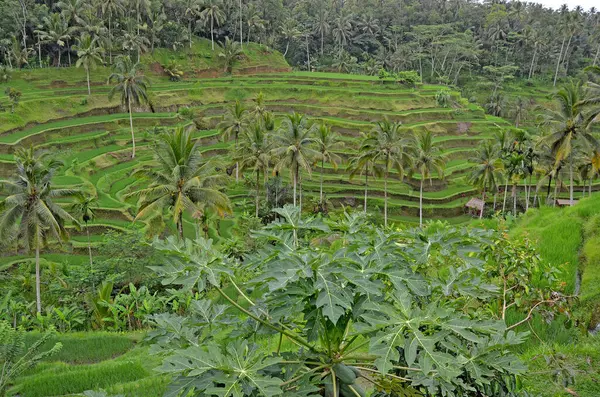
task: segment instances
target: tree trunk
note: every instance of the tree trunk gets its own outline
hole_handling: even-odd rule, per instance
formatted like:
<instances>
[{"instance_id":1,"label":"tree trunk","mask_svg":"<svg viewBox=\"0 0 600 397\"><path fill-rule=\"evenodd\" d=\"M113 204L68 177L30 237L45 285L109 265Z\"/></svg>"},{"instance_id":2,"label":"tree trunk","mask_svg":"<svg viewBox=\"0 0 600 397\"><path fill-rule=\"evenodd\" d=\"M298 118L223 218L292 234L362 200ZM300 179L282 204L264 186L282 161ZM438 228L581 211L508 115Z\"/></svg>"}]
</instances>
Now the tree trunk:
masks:
<instances>
[{"instance_id":1,"label":"tree trunk","mask_svg":"<svg viewBox=\"0 0 600 397\"><path fill-rule=\"evenodd\" d=\"M505 212L507 197L508 179L508 177L505 183L504 192L503 202L502 211L503 215Z\"/></svg>"},{"instance_id":2,"label":"tree trunk","mask_svg":"<svg viewBox=\"0 0 600 397\"><path fill-rule=\"evenodd\" d=\"M179 213L177 220L177 225L178 233L182 242L183 240L184 242L183 222L183 218L182 220L183 213Z\"/></svg>"},{"instance_id":3,"label":"tree trunk","mask_svg":"<svg viewBox=\"0 0 600 397\"><path fill-rule=\"evenodd\" d=\"M496 188L495 192L494 190L493 203L493 210L494 214L496 212L497 198L498 189Z\"/></svg>"},{"instance_id":4,"label":"tree trunk","mask_svg":"<svg viewBox=\"0 0 600 397\"><path fill-rule=\"evenodd\" d=\"M95 287L93 279L93 258L92 254L90 237L89 230L87 222L86 223L86 230L88 246L89 261L90 265L90 270L92 282L92 290L96 291L95 290Z\"/></svg>"},{"instance_id":5,"label":"tree trunk","mask_svg":"<svg viewBox=\"0 0 600 397\"><path fill-rule=\"evenodd\" d=\"M420 227L422 227L423 221L422 223L423 215L423 206L422 202L423 196L423 181L424 183L423 175L420 182L420 188L419 207L419 213L420 223Z\"/></svg>"},{"instance_id":6,"label":"tree trunk","mask_svg":"<svg viewBox=\"0 0 600 397\"><path fill-rule=\"evenodd\" d=\"M58 62L57 67L60 67L61 65L61 55L62 53L60 47L58 49Z\"/></svg>"},{"instance_id":7,"label":"tree trunk","mask_svg":"<svg viewBox=\"0 0 600 397\"><path fill-rule=\"evenodd\" d=\"M236 161L236 183L239 183L239 161ZM235 150L237 153L238 147L238 137L239 133L240 132L236 133L235 144Z\"/></svg>"},{"instance_id":8,"label":"tree trunk","mask_svg":"<svg viewBox=\"0 0 600 397\"><path fill-rule=\"evenodd\" d=\"M298 171L296 167L293 172L293 184L294 182L293 191L293 205L296 206L297 206L297 177L298 179L297 173Z\"/></svg>"},{"instance_id":9,"label":"tree trunk","mask_svg":"<svg viewBox=\"0 0 600 397\"><path fill-rule=\"evenodd\" d=\"M192 22L191 18L188 22L188 27L189 45L190 50L192 47L192 33L191 26Z\"/></svg>"},{"instance_id":10,"label":"tree trunk","mask_svg":"<svg viewBox=\"0 0 600 397\"><path fill-rule=\"evenodd\" d=\"M570 206L573 206L574 196L573 176L573 153L571 153L569 163L570 184L569 187L570 195L569 193L570 201Z\"/></svg>"},{"instance_id":11,"label":"tree trunk","mask_svg":"<svg viewBox=\"0 0 600 397\"><path fill-rule=\"evenodd\" d=\"M41 313L42 308L41 303L41 287L40 264L40 245L39 240L40 238L39 233L39 229L37 234L36 232L36 251L35 256L36 270L35 268L36 274L36 301L37 313Z\"/></svg>"},{"instance_id":12,"label":"tree trunk","mask_svg":"<svg viewBox=\"0 0 600 397\"><path fill-rule=\"evenodd\" d=\"M512 189L513 207L513 215L516 216L517 212L517 187L516 183L514 183Z\"/></svg>"},{"instance_id":13,"label":"tree trunk","mask_svg":"<svg viewBox=\"0 0 600 397\"><path fill-rule=\"evenodd\" d=\"M485 193L485 188L484 186L482 193L482 207L480 211L480 214L479 219L482 219L484 211L485 204L485 200L486 196L485 197L486 191Z\"/></svg>"},{"instance_id":14,"label":"tree trunk","mask_svg":"<svg viewBox=\"0 0 600 397\"><path fill-rule=\"evenodd\" d=\"M364 203L364 212L366 215L367 210L367 206L368 190L368 163L367 166L365 173L365 184Z\"/></svg>"},{"instance_id":15,"label":"tree trunk","mask_svg":"<svg viewBox=\"0 0 600 397\"><path fill-rule=\"evenodd\" d=\"M556 207L556 201L558 198L558 185L559 181L557 180L555 180L554 198L553 203L553 207Z\"/></svg>"},{"instance_id":16,"label":"tree trunk","mask_svg":"<svg viewBox=\"0 0 600 397\"><path fill-rule=\"evenodd\" d=\"M71 60L71 55L69 42L68 41L66 42L67 46L67 51L69 67L73 66L72 65Z\"/></svg>"},{"instance_id":17,"label":"tree trunk","mask_svg":"<svg viewBox=\"0 0 600 397\"><path fill-rule=\"evenodd\" d=\"M88 95L91 95L91 93L90 78L89 67L86 67L85 69L86 71L87 79Z\"/></svg>"},{"instance_id":18,"label":"tree trunk","mask_svg":"<svg viewBox=\"0 0 600 397\"><path fill-rule=\"evenodd\" d=\"M324 159L322 159L321 173L320 178L320 204L324 203L323 202L323 181L324 163Z\"/></svg>"},{"instance_id":19,"label":"tree trunk","mask_svg":"<svg viewBox=\"0 0 600 397\"><path fill-rule=\"evenodd\" d=\"M258 169L256 171L256 190L255 209L255 215L258 219L259 211L259 205L260 185L260 173Z\"/></svg>"},{"instance_id":20,"label":"tree trunk","mask_svg":"<svg viewBox=\"0 0 600 397\"><path fill-rule=\"evenodd\" d=\"M130 125L132 140L132 159L135 158L135 152L136 148L135 143L135 137L134 132L132 115L131 102L131 98L132 97L128 96L128 107L129 113Z\"/></svg>"},{"instance_id":21,"label":"tree trunk","mask_svg":"<svg viewBox=\"0 0 600 397\"><path fill-rule=\"evenodd\" d=\"M535 59L537 54L537 42L534 46L534 53L532 59L531 66L530 64L530 69L528 77L529 80L530 78L531 80L533 71Z\"/></svg>"},{"instance_id":22,"label":"tree trunk","mask_svg":"<svg viewBox=\"0 0 600 397\"><path fill-rule=\"evenodd\" d=\"M240 48L243 48L243 13L242 0L239 0L240 11Z\"/></svg>"},{"instance_id":23,"label":"tree trunk","mask_svg":"<svg viewBox=\"0 0 600 397\"><path fill-rule=\"evenodd\" d=\"M214 15L211 15L211 43L212 49L214 52Z\"/></svg>"},{"instance_id":24,"label":"tree trunk","mask_svg":"<svg viewBox=\"0 0 600 397\"><path fill-rule=\"evenodd\" d=\"M306 36L306 40L307 58L307 69L310 73L311 70L310 61L310 55L309 46L308 35Z\"/></svg>"},{"instance_id":25,"label":"tree trunk","mask_svg":"<svg viewBox=\"0 0 600 397\"><path fill-rule=\"evenodd\" d=\"M302 212L302 190L302 174L301 176L299 169L298 172L298 188L299 204L300 212Z\"/></svg>"},{"instance_id":26,"label":"tree trunk","mask_svg":"<svg viewBox=\"0 0 600 397\"><path fill-rule=\"evenodd\" d=\"M387 188L388 168L386 163L386 167L384 179L384 225L387 229Z\"/></svg>"},{"instance_id":27,"label":"tree trunk","mask_svg":"<svg viewBox=\"0 0 600 397\"><path fill-rule=\"evenodd\" d=\"M593 66L596 66L596 64L599 58L600 52L600 44L599 44L597 49L595 57L594 56Z\"/></svg>"},{"instance_id":28,"label":"tree trunk","mask_svg":"<svg viewBox=\"0 0 600 397\"><path fill-rule=\"evenodd\" d=\"M526 213L529 207L529 193L527 180L526 178L524 179L525 185L524 189L525 193L525 211Z\"/></svg>"},{"instance_id":29,"label":"tree trunk","mask_svg":"<svg viewBox=\"0 0 600 397\"><path fill-rule=\"evenodd\" d=\"M111 27L112 11L109 11L108 26L108 38L109 44L108 42L109 48L109 63L112 64L112 40Z\"/></svg>"},{"instance_id":30,"label":"tree trunk","mask_svg":"<svg viewBox=\"0 0 600 397\"><path fill-rule=\"evenodd\" d=\"M286 49L283 55L285 57L287 55L289 48L290 41L289 39L287 40Z\"/></svg>"},{"instance_id":31,"label":"tree trunk","mask_svg":"<svg viewBox=\"0 0 600 397\"><path fill-rule=\"evenodd\" d=\"M322 28L321 30L321 55L323 55L324 45L324 32ZM596 58L598 55L597 53ZM600 51L600 46L599 49Z\"/></svg>"},{"instance_id":32,"label":"tree trunk","mask_svg":"<svg viewBox=\"0 0 600 397\"><path fill-rule=\"evenodd\" d=\"M589 195L591 198L592 193L592 189L593 177L590 177L589 186Z\"/></svg>"},{"instance_id":33,"label":"tree trunk","mask_svg":"<svg viewBox=\"0 0 600 397\"><path fill-rule=\"evenodd\" d=\"M562 56L562 54L566 37L564 37L562 43L560 52L559 57L557 61L557 64L554 79L553 86L556 86L556 83L559 69Z\"/></svg>"},{"instance_id":34,"label":"tree trunk","mask_svg":"<svg viewBox=\"0 0 600 397\"><path fill-rule=\"evenodd\" d=\"M38 53L39 65L41 69L42 67L42 61L41 46L40 35L38 32Z\"/></svg>"}]
</instances>

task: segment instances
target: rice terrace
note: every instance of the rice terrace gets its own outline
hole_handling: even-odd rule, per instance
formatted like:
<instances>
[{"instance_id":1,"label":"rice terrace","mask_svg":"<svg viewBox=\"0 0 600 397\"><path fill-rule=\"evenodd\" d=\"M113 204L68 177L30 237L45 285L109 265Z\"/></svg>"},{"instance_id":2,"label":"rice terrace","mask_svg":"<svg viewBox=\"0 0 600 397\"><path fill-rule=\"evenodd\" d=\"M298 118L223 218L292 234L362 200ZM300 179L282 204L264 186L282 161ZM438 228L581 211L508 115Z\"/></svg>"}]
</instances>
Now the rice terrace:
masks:
<instances>
[{"instance_id":1,"label":"rice terrace","mask_svg":"<svg viewBox=\"0 0 600 397\"><path fill-rule=\"evenodd\" d=\"M0 0L0 396L205 397L515 397L600 396L600 43L600 12L573 3L556 10L537 3L448 1L187 0L183 1L97 0Z\"/></svg>"}]
</instances>

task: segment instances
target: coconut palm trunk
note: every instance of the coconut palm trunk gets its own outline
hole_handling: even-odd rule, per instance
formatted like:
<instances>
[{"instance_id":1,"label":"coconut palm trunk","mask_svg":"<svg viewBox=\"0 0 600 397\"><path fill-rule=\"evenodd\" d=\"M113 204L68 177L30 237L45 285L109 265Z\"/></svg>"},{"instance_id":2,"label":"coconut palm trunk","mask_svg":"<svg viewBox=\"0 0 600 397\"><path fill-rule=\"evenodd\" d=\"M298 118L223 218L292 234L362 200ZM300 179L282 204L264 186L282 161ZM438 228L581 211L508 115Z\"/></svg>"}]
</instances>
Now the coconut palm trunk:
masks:
<instances>
[{"instance_id":1,"label":"coconut palm trunk","mask_svg":"<svg viewBox=\"0 0 600 397\"><path fill-rule=\"evenodd\" d=\"M39 233L37 233L36 238L35 266L36 276L36 281L35 279L36 287L36 303L37 313L41 313L42 308L41 303L41 292L40 257L40 252Z\"/></svg>"},{"instance_id":2,"label":"coconut palm trunk","mask_svg":"<svg viewBox=\"0 0 600 397\"><path fill-rule=\"evenodd\" d=\"M91 95L90 77L89 67L86 66L85 69L86 71L87 81L88 95Z\"/></svg>"},{"instance_id":3,"label":"coconut palm trunk","mask_svg":"<svg viewBox=\"0 0 600 397\"><path fill-rule=\"evenodd\" d=\"M495 214L497 202L497 197L498 189L496 188L495 192L494 190L493 205L493 210Z\"/></svg>"},{"instance_id":4,"label":"coconut palm trunk","mask_svg":"<svg viewBox=\"0 0 600 397\"><path fill-rule=\"evenodd\" d=\"M260 186L260 172L257 168L256 173L256 188L255 207L255 216L258 217L259 213L259 206Z\"/></svg>"},{"instance_id":5,"label":"coconut palm trunk","mask_svg":"<svg viewBox=\"0 0 600 397\"><path fill-rule=\"evenodd\" d=\"M553 206L556 207L556 201L558 198L558 180L555 180L554 198L553 202Z\"/></svg>"},{"instance_id":6,"label":"coconut palm trunk","mask_svg":"<svg viewBox=\"0 0 600 397\"><path fill-rule=\"evenodd\" d=\"M367 207L368 191L368 163L367 166L367 170L365 173L365 184L364 203L364 213L368 212L367 211Z\"/></svg>"},{"instance_id":7,"label":"coconut palm trunk","mask_svg":"<svg viewBox=\"0 0 600 397\"><path fill-rule=\"evenodd\" d=\"M211 14L211 41L212 49L214 52L214 14Z\"/></svg>"},{"instance_id":8,"label":"coconut palm trunk","mask_svg":"<svg viewBox=\"0 0 600 397\"><path fill-rule=\"evenodd\" d=\"M297 206L297 187L298 173L298 169L299 168L295 167L293 173L293 205L296 206Z\"/></svg>"},{"instance_id":9,"label":"coconut palm trunk","mask_svg":"<svg viewBox=\"0 0 600 397\"><path fill-rule=\"evenodd\" d=\"M513 207L513 216L516 216L517 210L517 187L516 183L513 183L512 189Z\"/></svg>"},{"instance_id":10,"label":"coconut palm trunk","mask_svg":"<svg viewBox=\"0 0 600 397\"><path fill-rule=\"evenodd\" d=\"M503 202L502 211L503 215L505 212L507 197L508 179L508 177L505 183L504 190Z\"/></svg>"},{"instance_id":11,"label":"coconut palm trunk","mask_svg":"<svg viewBox=\"0 0 600 397\"><path fill-rule=\"evenodd\" d=\"M93 280L93 259L91 247L91 243L88 225L86 221L86 230L88 246L88 250L90 267L90 272L92 275L92 290L95 290L95 286Z\"/></svg>"},{"instance_id":12,"label":"coconut palm trunk","mask_svg":"<svg viewBox=\"0 0 600 397\"><path fill-rule=\"evenodd\" d=\"M485 187L484 186L482 193L482 207L481 207L479 219L482 219L484 211L486 195Z\"/></svg>"},{"instance_id":13,"label":"coconut palm trunk","mask_svg":"<svg viewBox=\"0 0 600 397\"><path fill-rule=\"evenodd\" d=\"M420 227L422 227L423 211L423 205L422 201L423 197L423 183L424 179L422 177L420 183L420 188L419 207L419 213L420 223Z\"/></svg>"},{"instance_id":14,"label":"coconut palm trunk","mask_svg":"<svg viewBox=\"0 0 600 397\"><path fill-rule=\"evenodd\" d=\"M387 214L388 216L387 210L388 206L387 199L387 185L388 171L388 167L386 163L386 166L384 180L384 225L387 229L388 222L387 224Z\"/></svg>"},{"instance_id":15,"label":"coconut palm trunk","mask_svg":"<svg viewBox=\"0 0 600 397\"><path fill-rule=\"evenodd\" d=\"M563 37L563 39L560 52L559 55L559 59L558 57L557 64L554 79L553 86L556 86L556 83L559 69L562 57L562 55L566 38L567 37Z\"/></svg>"},{"instance_id":16,"label":"coconut palm trunk","mask_svg":"<svg viewBox=\"0 0 600 397\"><path fill-rule=\"evenodd\" d=\"M570 177L569 175L570 180L569 184L569 188L570 206L573 206L574 196L573 172L573 154L571 153L569 161L569 171Z\"/></svg>"},{"instance_id":17,"label":"coconut palm trunk","mask_svg":"<svg viewBox=\"0 0 600 397\"><path fill-rule=\"evenodd\" d=\"M132 114L131 101L131 97L132 96L128 95L128 109L129 113L130 125L132 140L132 159L135 158L136 145L135 144L135 137L134 132Z\"/></svg>"},{"instance_id":18,"label":"coconut palm trunk","mask_svg":"<svg viewBox=\"0 0 600 397\"><path fill-rule=\"evenodd\" d=\"M239 0L240 18L240 48L244 47L243 46L243 13L242 0Z\"/></svg>"},{"instance_id":19,"label":"coconut palm trunk","mask_svg":"<svg viewBox=\"0 0 600 397\"><path fill-rule=\"evenodd\" d=\"M320 180L320 204L324 203L323 202L323 181L324 163L324 159L322 159L321 171Z\"/></svg>"},{"instance_id":20,"label":"coconut palm trunk","mask_svg":"<svg viewBox=\"0 0 600 397\"><path fill-rule=\"evenodd\" d=\"M184 240L183 221L183 214L182 212L178 215L177 222L177 227L179 236L182 242Z\"/></svg>"}]
</instances>

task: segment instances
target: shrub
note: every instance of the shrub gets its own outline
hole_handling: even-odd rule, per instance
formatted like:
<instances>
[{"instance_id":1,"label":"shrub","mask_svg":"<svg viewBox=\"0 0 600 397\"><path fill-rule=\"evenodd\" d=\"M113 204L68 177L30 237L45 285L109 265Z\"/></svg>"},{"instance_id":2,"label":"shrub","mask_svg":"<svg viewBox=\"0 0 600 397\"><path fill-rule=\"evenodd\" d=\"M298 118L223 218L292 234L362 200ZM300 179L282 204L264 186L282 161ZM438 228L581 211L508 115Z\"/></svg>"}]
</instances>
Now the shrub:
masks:
<instances>
[{"instance_id":1,"label":"shrub","mask_svg":"<svg viewBox=\"0 0 600 397\"><path fill-rule=\"evenodd\" d=\"M417 71L400 71L394 75L395 81L399 84L414 88L419 81L420 83L420 77Z\"/></svg>"}]
</instances>

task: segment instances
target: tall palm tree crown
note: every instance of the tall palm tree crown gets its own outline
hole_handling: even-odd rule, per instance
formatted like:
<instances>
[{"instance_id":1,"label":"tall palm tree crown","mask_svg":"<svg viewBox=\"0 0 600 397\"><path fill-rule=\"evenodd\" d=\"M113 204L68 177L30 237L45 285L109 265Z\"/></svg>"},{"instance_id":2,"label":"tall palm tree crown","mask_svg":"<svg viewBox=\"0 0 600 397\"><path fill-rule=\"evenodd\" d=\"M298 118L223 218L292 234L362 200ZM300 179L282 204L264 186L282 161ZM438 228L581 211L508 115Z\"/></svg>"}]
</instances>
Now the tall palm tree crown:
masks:
<instances>
[{"instance_id":1,"label":"tall palm tree crown","mask_svg":"<svg viewBox=\"0 0 600 397\"><path fill-rule=\"evenodd\" d=\"M96 68L97 63L102 63L102 57L103 49L97 44L97 38L92 38L88 33L84 33L81 37L77 39L77 44L73 47L77 52L78 59L76 63L76 67L80 67L83 66L86 72L87 79L88 95L91 95L90 76L90 71Z\"/></svg>"},{"instance_id":2,"label":"tall palm tree crown","mask_svg":"<svg viewBox=\"0 0 600 397\"><path fill-rule=\"evenodd\" d=\"M492 142L485 142L477 151L474 157L468 160L474 164L473 169L469 177L470 181L476 186L482 190L483 202L485 206L485 195L487 191L496 191L502 180L502 167L501 154L498 146L493 144ZM482 207L480 214L480 219L482 218L484 208Z\"/></svg>"},{"instance_id":3,"label":"tall palm tree crown","mask_svg":"<svg viewBox=\"0 0 600 397\"><path fill-rule=\"evenodd\" d=\"M7 193L7 197L0 203L0 238L4 241L20 241L24 249L29 252L33 246L36 254L36 295L37 311L41 313L40 260L39 256L41 248L46 244L48 238L54 238L59 242L68 239L68 233L64 224L69 223L78 224L77 220L55 202L55 199L74 197L80 192L75 189L57 189L52 186L54 174L63 163L46 159L44 155L38 156L32 148L19 150L15 156L17 168L14 179L3 182L2 190Z\"/></svg>"},{"instance_id":4,"label":"tall palm tree crown","mask_svg":"<svg viewBox=\"0 0 600 397\"><path fill-rule=\"evenodd\" d=\"M282 122L280 127L276 134L273 135L273 154L277 159L275 166L275 171L279 171L285 168L289 168L293 181L293 205L297 206L297 190L300 183L300 171L305 170L310 174L312 169L311 166L315 158L318 158L318 152L313 147L315 141L312 136L312 131L305 116L297 113L293 113L286 116Z\"/></svg>"},{"instance_id":5,"label":"tall palm tree crown","mask_svg":"<svg viewBox=\"0 0 600 397\"><path fill-rule=\"evenodd\" d=\"M324 124L321 124L315 127L315 141L319 154L319 158L321 162L320 185L320 202L323 203L323 181L324 167L325 163L331 164L336 171L338 166L338 165L342 160L340 156L335 153L335 149L339 149L343 146L338 136L331 129L331 127Z\"/></svg>"},{"instance_id":6,"label":"tall palm tree crown","mask_svg":"<svg viewBox=\"0 0 600 397\"><path fill-rule=\"evenodd\" d=\"M236 100L235 104L227 108L223 121L218 126L225 140L229 140L233 138L235 142L235 150L237 151L239 137L243 130L249 122L248 111L240 101ZM236 161L236 182L239 182L239 163Z\"/></svg>"},{"instance_id":7,"label":"tall palm tree crown","mask_svg":"<svg viewBox=\"0 0 600 397\"><path fill-rule=\"evenodd\" d=\"M387 187L390 169L397 169L399 179L403 179L406 167L411 163L409 153L404 149L411 142L402 134L400 122L392 123L388 119L377 123L375 127L363 142L360 150L364 153L369 153L373 162L379 163L382 167L384 180L384 226L387 227L388 212Z\"/></svg>"},{"instance_id":8,"label":"tall palm tree crown","mask_svg":"<svg viewBox=\"0 0 600 397\"><path fill-rule=\"evenodd\" d=\"M547 110L543 122L546 126L550 127L550 133L545 136L541 142L548 143L558 165L562 161L568 161L569 165L570 183L570 196L571 206L573 203L573 185L574 147L575 142L582 141L593 146L598 145L590 127L600 112L600 109L589 109L582 83L580 81L569 83L560 89L555 95L555 97L559 103L559 110Z\"/></svg>"},{"instance_id":9,"label":"tall palm tree crown","mask_svg":"<svg viewBox=\"0 0 600 397\"><path fill-rule=\"evenodd\" d=\"M108 81L115 83L108 96L110 100L116 95L120 96L121 105L127 106L130 118L130 126L132 138L132 158L135 158L135 138L133 126L132 109L132 105L140 105L145 103L149 103L148 90L150 84L148 79L143 75L139 73L139 64L133 64L128 56L119 58L115 66L115 70L109 77Z\"/></svg>"},{"instance_id":10,"label":"tall palm tree crown","mask_svg":"<svg viewBox=\"0 0 600 397\"><path fill-rule=\"evenodd\" d=\"M270 164L271 154L271 143L263 125L259 119L243 131L240 138L240 144L234 156L239 163L241 170L250 170L255 173L256 177L255 217L258 217L259 211L260 181L261 174L265 178L268 169Z\"/></svg>"},{"instance_id":11,"label":"tall palm tree crown","mask_svg":"<svg viewBox=\"0 0 600 397\"><path fill-rule=\"evenodd\" d=\"M420 175L420 209L419 213L420 221L420 226L422 226L423 212L422 197L423 199L423 183L428 178L431 184L432 180L432 172L435 171L441 180L444 176L444 170L447 157L443 155L439 146L434 144L431 132L425 131L414 135L413 139L410 146L411 173L417 171Z\"/></svg>"},{"instance_id":12,"label":"tall palm tree crown","mask_svg":"<svg viewBox=\"0 0 600 397\"><path fill-rule=\"evenodd\" d=\"M210 209L216 211L221 215L232 212L228 197L219 190L225 185L225 176L216 172L216 163L212 161L203 161L200 150L200 141L193 141L190 133L180 126L173 131L161 135L153 148L154 154L154 163L136 172L146 177L152 183L148 188L144 188L128 194L127 196L139 197L139 211L135 220L151 215L162 214L163 210L168 209L177 228L179 236L183 239L184 234L183 223L183 213L186 212L190 215Z\"/></svg>"}]
</instances>

